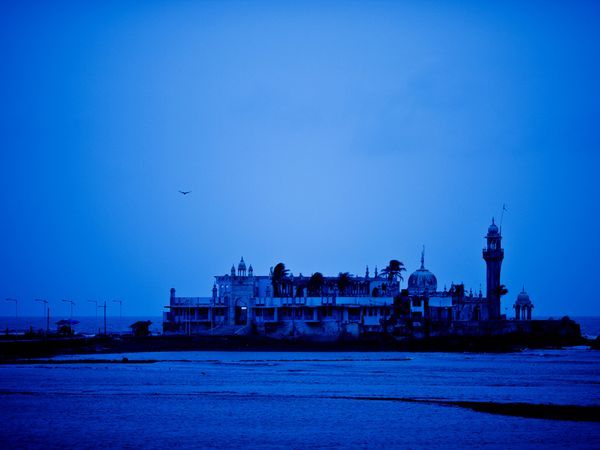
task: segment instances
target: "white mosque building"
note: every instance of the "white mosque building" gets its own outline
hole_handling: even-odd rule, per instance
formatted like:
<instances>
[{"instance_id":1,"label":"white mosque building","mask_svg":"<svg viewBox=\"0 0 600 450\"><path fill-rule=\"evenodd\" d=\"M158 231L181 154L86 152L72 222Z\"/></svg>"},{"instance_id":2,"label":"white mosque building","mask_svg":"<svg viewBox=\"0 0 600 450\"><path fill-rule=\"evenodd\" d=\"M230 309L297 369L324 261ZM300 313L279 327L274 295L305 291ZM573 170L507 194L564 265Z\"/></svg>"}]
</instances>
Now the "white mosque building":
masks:
<instances>
[{"instance_id":1,"label":"white mosque building","mask_svg":"<svg viewBox=\"0 0 600 450\"><path fill-rule=\"evenodd\" d=\"M364 276L352 276L346 273L328 277L318 273L307 276L293 276L281 263L271 269L269 275L255 275L252 265L247 266L243 258L226 275L216 275L211 297L180 297L171 288L168 310L164 315L163 330L165 334L200 334L226 335L255 334L282 338L291 337L303 337L311 339L327 339L387 332L412 335L446 329L458 323L498 322L507 320L500 312L501 285L500 273L504 252L501 246L502 235L493 220L486 236L487 244L482 253L487 266L486 295L465 292L464 284L453 285L448 289L438 290L437 277L425 267L425 256L423 251L419 268L408 277L407 289L401 289L400 268L394 266L394 260L379 273L376 267L373 276L366 267ZM515 304L516 320L530 320L533 306L526 293L522 291Z\"/></svg>"}]
</instances>

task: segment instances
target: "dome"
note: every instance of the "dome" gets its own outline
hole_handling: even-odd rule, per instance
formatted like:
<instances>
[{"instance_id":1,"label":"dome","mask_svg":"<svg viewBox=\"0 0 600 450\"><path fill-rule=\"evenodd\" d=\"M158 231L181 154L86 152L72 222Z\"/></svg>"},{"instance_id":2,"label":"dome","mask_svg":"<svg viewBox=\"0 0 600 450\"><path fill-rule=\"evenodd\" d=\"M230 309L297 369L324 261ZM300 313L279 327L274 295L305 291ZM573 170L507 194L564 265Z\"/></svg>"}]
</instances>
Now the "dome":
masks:
<instances>
[{"instance_id":1,"label":"dome","mask_svg":"<svg viewBox=\"0 0 600 450\"><path fill-rule=\"evenodd\" d=\"M521 292L519 294L516 301L516 304L523 305L528 305L532 303L529 296L526 292L525 292L524 287Z\"/></svg>"},{"instance_id":2,"label":"dome","mask_svg":"<svg viewBox=\"0 0 600 450\"><path fill-rule=\"evenodd\" d=\"M488 231L488 235L494 235L499 233L499 230L496 224L495 223L494 218L492 218L492 224L489 226Z\"/></svg>"},{"instance_id":3,"label":"dome","mask_svg":"<svg viewBox=\"0 0 600 450\"><path fill-rule=\"evenodd\" d=\"M425 293L425 292L432 293L437 291L437 280L434 274L432 273L424 267L424 250L421 257L421 267L410 275L408 282L408 290L410 295L419 295Z\"/></svg>"},{"instance_id":4,"label":"dome","mask_svg":"<svg viewBox=\"0 0 600 450\"><path fill-rule=\"evenodd\" d=\"M411 274L408 280L408 290L410 295L421 294L426 291L432 293L437 291L437 280L434 274L428 270L424 268L420 268Z\"/></svg>"},{"instance_id":5,"label":"dome","mask_svg":"<svg viewBox=\"0 0 600 450\"><path fill-rule=\"evenodd\" d=\"M242 257L239 264L238 265L238 271L244 270L245 272L246 268L246 265L244 261L243 257Z\"/></svg>"}]
</instances>

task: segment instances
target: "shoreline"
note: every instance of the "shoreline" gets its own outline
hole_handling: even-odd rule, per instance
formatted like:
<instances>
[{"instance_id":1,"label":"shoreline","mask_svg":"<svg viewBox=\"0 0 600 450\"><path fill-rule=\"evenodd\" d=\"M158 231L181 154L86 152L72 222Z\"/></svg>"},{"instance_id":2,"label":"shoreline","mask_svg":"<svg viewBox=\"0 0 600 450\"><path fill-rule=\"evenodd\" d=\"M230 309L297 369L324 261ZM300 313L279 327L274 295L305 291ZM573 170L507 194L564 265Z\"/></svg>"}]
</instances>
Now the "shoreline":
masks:
<instances>
[{"instance_id":1,"label":"shoreline","mask_svg":"<svg viewBox=\"0 0 600 450\"><path fill-rule=\"evenodd\" d=\"M295 339L286 340L252 336L169 336L162 335L145 337L123 336L112 336L55 338L0 340L0 364L21 359L49 357L68 354L92 354L137 353L171 351L299 351L326 352L344 351L355 352L380 352L387 351L410 352L487 353L505 353L518 352L524 349L556 349L575 346L587 346L591 349L598 349L598 340L591 340L581 337L514 335L490 336L454 336L396 339L390 336L379 336L375 338L321 342Z\"/></svg>"}]
</instances>

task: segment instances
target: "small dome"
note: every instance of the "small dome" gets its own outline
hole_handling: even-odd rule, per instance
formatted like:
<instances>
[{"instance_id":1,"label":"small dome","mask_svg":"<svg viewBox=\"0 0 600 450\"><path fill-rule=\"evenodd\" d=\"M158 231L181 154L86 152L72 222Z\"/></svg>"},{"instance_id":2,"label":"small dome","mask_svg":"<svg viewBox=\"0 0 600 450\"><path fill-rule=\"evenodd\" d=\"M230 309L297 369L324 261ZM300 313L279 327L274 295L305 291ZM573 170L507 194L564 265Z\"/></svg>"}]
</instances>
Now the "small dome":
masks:
<instances>
[{"instance_id":1,"label":"small dome","mask_svg":"<svg viewBox=\"0 0 600 450\"><path fill-rule=\"evenodd\" d=\"M494 218L492 218L492 224L489 226L488 231L488 235L497 235L499 232L499 230L495 222Z\"/></svg>"},{"instance_id":2,"label":"small dome","mask_svg":"<svg viewBox=\"0 0 600 450\"><path fill-rule=\"evenodd\" d=\"M238 271L242 270L246 270L246 265L244 261L243 257L242 257L239 264L238 265Z\"/></svg>"},{"instance_id":3,"label":"small dome","mask_svg":"<svg viewBox=\"0 0 600 450\"><path fill-rule=\"evenodd\" d=\"M421 257L421 267L410 275L408 282L408 291L410 295L420 295L426 292L432 293L437 291L437 280L434 274L424 267L424 250Z\"/></svg>"},{"instance_id":4,"label":"small dome","mask_svg":"<svg viewBox=\"0 0 600 450\"><path fill-rule=\"evenodd\" d=\"M516 301L516 304L523 305L528 305L532 303L529 296L525 291L524 288L523 289L519 294Z\"/></svg>"}]
</instances>

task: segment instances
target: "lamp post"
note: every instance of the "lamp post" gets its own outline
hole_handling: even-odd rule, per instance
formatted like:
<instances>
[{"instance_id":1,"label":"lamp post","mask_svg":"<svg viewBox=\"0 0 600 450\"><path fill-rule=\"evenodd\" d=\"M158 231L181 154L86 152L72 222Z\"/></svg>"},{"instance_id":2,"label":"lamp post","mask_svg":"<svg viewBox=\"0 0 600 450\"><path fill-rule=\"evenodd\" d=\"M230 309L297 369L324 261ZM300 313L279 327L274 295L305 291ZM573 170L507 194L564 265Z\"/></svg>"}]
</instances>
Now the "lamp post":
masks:
<instances>
[{"instance_id":1,"label":"lamp post","mask_svg":"<svg viewBox=\"0 0 600 450\"><path fill-rule=\"evenodd\" d=\"M104 309L104 334L106 337L107 331L106 312L107 311L106 308L107 308L106 301L103 302L105 303L101 306L98 307Z\"/></svg>"},{"instance_id":2,"label":"lamp post","mask_svg":"<svg viewBox=\"0 0 600 450\"><path fill-rule=\"evenodd\" d=\"M87 301L95 304L95 327L98 331L98 334L100 334L100 330L98 326L98 301L96 300L89 300Z\"/></svg>"},{"instance_id":3,"label":"lamp post","mask_svg":"<svg viewBox=\"0 0 600 450\"><path fill-rule=\"evenodd\" d=\"M36 303L37 302L43 303L44 313L44 317L46 320L46 335L49 331L49 314L48 301L43 299L35 299Z\"/></svg>"},{"instance_id":4,"label":"lamp post","mask_svg":"<svg viewBox=\"0 0 600 450\"><path fill-rule=\"evenodd\" d=\"M18 301L17 299L9 298L4 299L8 302L14 302L15 304L15 333L17 328L18 322Z\"/></svg>"},{"instance_id":5,"label":"lamp post","mask_svg":"<svg viewBox=\"0 0 600 450\"><path fill-rule=\"evenodd\" d=\"M119 328L122 329L122 300L113 300L113 302L115 302L119 303L120 306L119 311ZM121 332L122 331L119 331L119 335Z\"/></svg>"},{"instance_id":6,"label":"lamp post","mask_svg":"<svg viewBox=\"0 0 600 450\"><path fill-rule=\"evenodd\" d=\"M75 302L71 300L69 300L63 299L62 302L70 303L70 326L72 326L73 314L73 308L75 304Z\"/></svg>"}]
</instances>

